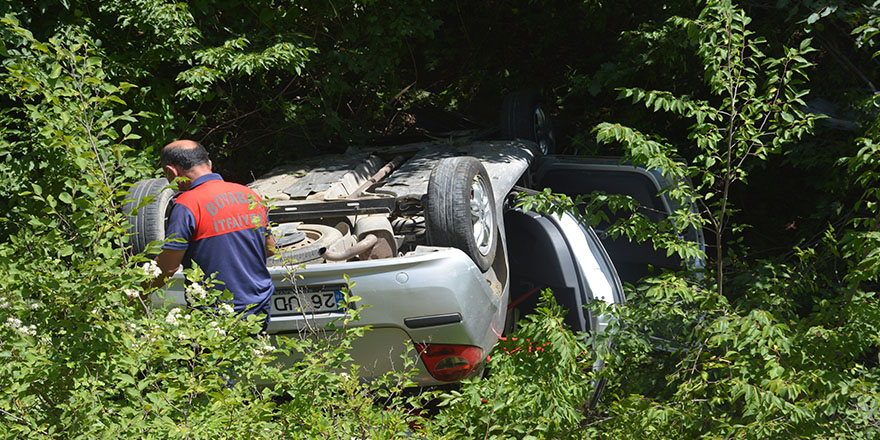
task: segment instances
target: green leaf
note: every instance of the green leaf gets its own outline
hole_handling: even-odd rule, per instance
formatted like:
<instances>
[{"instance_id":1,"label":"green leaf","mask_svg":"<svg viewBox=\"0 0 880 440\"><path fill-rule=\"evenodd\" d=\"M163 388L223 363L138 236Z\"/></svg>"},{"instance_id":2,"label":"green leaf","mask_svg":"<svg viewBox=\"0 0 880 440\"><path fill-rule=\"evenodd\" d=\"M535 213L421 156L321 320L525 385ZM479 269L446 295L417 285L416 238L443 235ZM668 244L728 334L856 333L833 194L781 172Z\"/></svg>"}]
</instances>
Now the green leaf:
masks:
<instances>
[{"instance_id":1,"label":"green leaf","mask_svg":"<svg viewBox=\"0 0 880 440\"><path fill-rule=\"evenodd\" d=\"M115 377L123 383L131 385L135 385L135 380L131 375L125 374L119 374Z\"/></svg>"},{"instance_id":2,"label":"green leaf","mask_svg":"<svg viewBox=\"0 0 880 440\"><path fill-rule=\"evenodd\" d=\"M804 38L806 39L802 40L799 46L799 49L802 51L809 47L812 41L812 38Z\"/></svg>"},{"instance_id":3,"label":"green leaf","mask_svg":"<svg viewBox=\"0 0 880 440\"><path fill-rule=\"evenodd\" d=\"M62 68L60 64L56 63L54 63L51 68L51 71L49 75L49 78L54 79L59 77L61 73Z\"/></svg>"}]
</instances>

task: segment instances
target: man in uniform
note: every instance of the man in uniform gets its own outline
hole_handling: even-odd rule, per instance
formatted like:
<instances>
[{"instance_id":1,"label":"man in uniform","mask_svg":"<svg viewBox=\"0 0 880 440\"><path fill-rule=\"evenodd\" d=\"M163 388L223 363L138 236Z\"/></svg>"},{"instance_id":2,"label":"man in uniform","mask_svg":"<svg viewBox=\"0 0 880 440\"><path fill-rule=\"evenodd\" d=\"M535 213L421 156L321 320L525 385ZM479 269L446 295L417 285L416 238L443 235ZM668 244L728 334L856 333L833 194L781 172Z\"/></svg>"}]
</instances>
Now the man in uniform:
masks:
<instances>
[{"instance_id":1,"label":"man in uniform","mask_svg":"<svg viewBox=\"0 0 880 440\"><path fill-rule=\"evenodd\" d=\"M175 197L166 232L166 240L179 239L166 242L156 260L162 274L154 280L153 286L162 286L181 264L189 268L194 261L206 274L217 273L216 279L224 283L216 288L229 290L233 295L232 304L236 312L264 315L263 330L268 324L270 309L269 303L274 287L266 265L266 258L274 254L274 238L267 230L267 211L260 198L248 187L224 181L220 175L212 172L212 164L204 147L196 141L178 140L165 146L161 152L161 164L168 182L177 181L179 192Z\"/></svg>"}]
</instances>

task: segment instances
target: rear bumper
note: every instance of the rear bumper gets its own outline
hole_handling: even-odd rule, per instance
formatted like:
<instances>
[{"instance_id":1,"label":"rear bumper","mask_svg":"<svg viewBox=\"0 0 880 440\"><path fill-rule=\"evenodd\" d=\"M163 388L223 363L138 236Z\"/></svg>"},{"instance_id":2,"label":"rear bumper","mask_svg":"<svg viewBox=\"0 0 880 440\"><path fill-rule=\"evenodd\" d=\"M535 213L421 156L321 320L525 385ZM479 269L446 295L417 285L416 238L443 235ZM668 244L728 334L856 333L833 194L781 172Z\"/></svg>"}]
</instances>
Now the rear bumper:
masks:
<instances>
[{"instance_id":1,"label":"rear bumper","mask_svg":"<svg viewBox=\"0 0 880 440\"><path fill-rule=\"evenodd\" d=\"M437 251L395 258L348 263L315 265L296 271L298 285L344 284L344 274L354 283L351 293L363 299L354 305L361 308L360 320L350 324L357 326L371 325L372 329L354 343L351 353L354 363L360 366L360 377L369 379L391 371L404 371L403 355L414 361L418 372L413 379L422 386L440 384L427 372L412 343L435 343L479 346L486 357L500 336L506 315L507 287L489 280L462 251L445 248ZM297 337L310 329L323 329L327 324L343 317L343 312L308 316L288 316L273 318L269 325L269 334ZM275 269L272 273L276 286L290 286L290 277L284 269Z\"/></svg>"}]
</instances>

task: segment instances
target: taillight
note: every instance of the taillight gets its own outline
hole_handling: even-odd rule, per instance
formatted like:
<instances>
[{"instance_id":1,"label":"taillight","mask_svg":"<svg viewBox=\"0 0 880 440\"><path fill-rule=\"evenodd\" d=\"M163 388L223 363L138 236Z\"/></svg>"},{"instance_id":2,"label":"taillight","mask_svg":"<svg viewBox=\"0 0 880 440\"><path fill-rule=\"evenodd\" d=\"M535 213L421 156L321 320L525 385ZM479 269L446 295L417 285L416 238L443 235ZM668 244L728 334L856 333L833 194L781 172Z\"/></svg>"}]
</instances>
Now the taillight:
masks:
<instances>
[{"instance_id":1,"label":"taillight","mask_svg":"<svg viewBox=\"0 0 880 440\"><path fill-rule=\"evenodd\" d=\"M445 344L425 344L417 343L416 347L428 371L435 379L448 382L457 381L466 377L476 369L482 358L482 349L474 346Z\"/></svg>"}]
</instances>

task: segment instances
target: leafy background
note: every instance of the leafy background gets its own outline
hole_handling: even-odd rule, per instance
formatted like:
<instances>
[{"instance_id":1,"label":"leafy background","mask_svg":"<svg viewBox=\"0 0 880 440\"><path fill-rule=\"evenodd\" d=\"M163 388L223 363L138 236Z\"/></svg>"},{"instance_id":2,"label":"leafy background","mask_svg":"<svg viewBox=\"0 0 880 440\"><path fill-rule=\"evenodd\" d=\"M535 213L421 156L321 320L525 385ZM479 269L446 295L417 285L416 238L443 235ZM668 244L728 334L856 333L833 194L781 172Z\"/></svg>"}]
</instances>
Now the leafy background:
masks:
<instances>
[{"instance_id":1,"label":"leafy background","mask_svg":"<svg viewBox=\"0 0 880 440\"><path fill-rule=\"evenodd\" d=\"M0 434L7 438L387 438L407 436L430 438L878 438L878 359L880 307L875 293L880 269L877 203L880 3L833 0L611 2L534 0L458 1L282 1L39 0L0 3L0 125ZM406 372L375 384L359 384L355 371L344 371L345 348L363 329L348 328L334 344L295 340L270 341L247 337L249 322L201 311L148 310L138 298L146 260L123 248L126 220L119 209L131 182L156 175L157 149L174 138L189 137L207 144L221 174L244 183L277 164L366 142L390 142L388 136L495 123L504 94L529 87L549 97L564 153L618 155L692 179L695 187L671 195L698 203L701 217L678 216L667 227L703 226L710 240L707 274L666 274L628 287L629 304L614 311L621 318L613 341L585 341L561 326L559 309L548 294L541 309L493 352L489 378L419 395L405 392ZM618 230L689 255L687 246L667 239L675 231L649 226L634 216L620 223ZM309 354L292 368L271 361L289 349ZM595 408L586 403L599 379L607 386ZM597 354L607 365L597 378L590 370ZM671 347L657 347L655 334L671 340ZM531 340L548 344L533 352Z\"/></svg>"}]
</instances>

